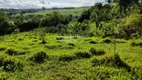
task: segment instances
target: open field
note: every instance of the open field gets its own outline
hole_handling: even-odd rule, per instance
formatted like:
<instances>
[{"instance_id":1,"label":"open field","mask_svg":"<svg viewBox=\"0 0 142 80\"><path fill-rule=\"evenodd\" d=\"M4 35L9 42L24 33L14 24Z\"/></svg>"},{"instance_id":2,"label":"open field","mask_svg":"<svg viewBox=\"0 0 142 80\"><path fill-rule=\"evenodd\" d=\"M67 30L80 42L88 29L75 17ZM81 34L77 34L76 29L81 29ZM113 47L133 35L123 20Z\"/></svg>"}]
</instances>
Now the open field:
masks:
<instances>
[{"instance_id":1,"label":"open field","mask_svg":"<svg viewBox=\"0 0 142 80\"><path fill-rule=\"evenodd\" d=\"M67 9L61 9L49 10L41 11L33 13L28 13L24 14L24 16L29 15L43 15L50 14L54 11L58 11L59 13L63 15L67 15L72 14L74 16L80 16L81 15L83 11L87 10L89 7L87 8L81 8Z\"/></svg>"},{"instance_id":2,"label":"open field","mask_svg":"<svg viewBox=\"0 0 142 80\"><path fill-rule=\"evenodd\" d=\"M3 80L48 80L83 80L104 80L102 79L109 80L141 80L142 78L142 46L134 45L132 44L140 43L142 39L133 40L115 39L116 43L116 46L117 54L114 54L114 39L110 38L91 37L77 36L60 36L56 34L51 34L47 33L43 36L42 29L36 29L33 31L20 33L2 36L0 38L0 79ZM44 37L44 42L43 40Z\"/></svg>"}]
</instances>

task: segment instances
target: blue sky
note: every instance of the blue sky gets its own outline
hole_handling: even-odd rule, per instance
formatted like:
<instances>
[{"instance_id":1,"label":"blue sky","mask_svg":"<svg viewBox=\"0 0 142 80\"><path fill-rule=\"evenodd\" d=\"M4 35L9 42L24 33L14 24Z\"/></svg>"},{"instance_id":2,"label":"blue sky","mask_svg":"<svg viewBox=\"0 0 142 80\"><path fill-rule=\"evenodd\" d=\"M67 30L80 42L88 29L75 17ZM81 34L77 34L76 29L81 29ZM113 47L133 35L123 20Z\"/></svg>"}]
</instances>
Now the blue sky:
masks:
<instances>
[{"instance_id":1,"label":"blue sky","mask_svg":"<svg viewBox=\"0 0 142 80\"><path fill-rule=\"evenodd\" d=\"M99 2L103 2L106 0L0 0L0 8L17 8L15 9L24 8L41 8L43 6L47 8L58 7L74 7L87 6L91 6L95 4L93 3Z\"/></svg>"}]
</instances>

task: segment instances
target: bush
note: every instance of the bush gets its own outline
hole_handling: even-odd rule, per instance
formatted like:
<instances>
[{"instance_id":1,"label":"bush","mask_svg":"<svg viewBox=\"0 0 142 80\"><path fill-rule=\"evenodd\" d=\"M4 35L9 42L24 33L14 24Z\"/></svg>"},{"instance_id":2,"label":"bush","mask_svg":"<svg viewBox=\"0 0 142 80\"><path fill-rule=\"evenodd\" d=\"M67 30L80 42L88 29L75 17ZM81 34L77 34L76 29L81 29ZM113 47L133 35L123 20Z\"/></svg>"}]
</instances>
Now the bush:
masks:
<instances>
[{"instance_id":1,"label":"bush","mask_svg":"<svg viewBox=\"0 0 142 80\"><path fill-rule=\"evenodd\" d=\"M76 46L74 45L76 44L72 43L67 44L70 46Z\"/></svg>"},{"instance_id":2,"label":"bush","mask_svg":"<svg viewBox=\"0 0 142 80\"><path fill-rule=\"evenodd\" d=\"M26 22L28 23L24 23L18 26L18 27L20 30L20 32L23 32L32 30L39 27L39 24L32 22Z\"/></svg>"},{"instance_id":3,"label":"bush","mask_svg":"<svg viewBox=\"0 0 142 80\"><path fill-rule=\"evenodd\" d=\"M93 48L91 48L90 51L93 55L104 55L106 52L103 50L97 50Z\"/></svg>"},{"instance_id":4,"label":"bush","mask_svg":"<svg viewBox=\"0 0 142 80\"><path fill-rule=\"evenodd\" d=\"M17 55L19 53L13 49L9 49L4 53L11 55Z\"/></svg>"},{"instance_id":5,"label":"bush","mask_svg":"<svg viewBox=\"0 0 142 80\"><path fill-rule=\"evenodd\" d=\"M133 42L132 41L131 46L138 46L142 47L142 42L139 43Z\"/></svg>"},{"instance_id":6,"label":"bush","mask_svg":"<svg viewBox=\"0 0 142 80\"><path fill-rule=\"evenodd\" d=\"M110 39L106 39L102 41L105 43L109 43L108 44L112 42Z\"/></svg>"},{"instance_id":7,"label":"bush","mask_svg":"<svg viewBox=\"0 0 142 80\"><path fill-rule=\"evenodd\" d=\"M91 56L92 55L87 52L83 52L79 51L81 52L76 52L75 54L77 58L90 58Z\"/></svg>"},{"instance_id":8,"label":"bush","mask_svg":"<svg viewBox=\"0 0 142 80\"><path fill-rule=\"evenodd\" d=\"M6 50L6 48L2 48L4 47L0 48L0 51L2 51Z\"/></svg>"},{"instance_id":9,"label":"bush","mask_svg":"<svg viewBox=\"0 0 142 80\"><path fill-rule=\"evenodd\" d=\"M97 44L97 42L95 41L91 41L88 43L93 44Z\"/></svg>"},{"instance_id":10,"label":"bush","mask_svg":"<svg viewBox=\"0 0 142 80\"><path fill-rule=\"evenodd\" d=\"M1 13L0 11L0 35L8 34L12 32L13 26L10 22L8 17L5 13Z\"/></svg>"},{"instance_id":11,"label":"bush","mask_svg":"<svg viewBox=\"0 0 142 80\"><path fill-rule=\"evenodd\" d=\"M47 43L45 39L42 39L41 44L46 44Z\"/></svg>"},{"instance_id":12,"label":"bush","mask_svg":"<svg viewBox=\"0 0 142 80\"><path fill-rule=\"evenodd\" d=\"M61 49L62 47L62 45L49 45L44 47L47 47L45 48L52 49Z\"/></svg>"},{"instance_id":13,"label":"bush","mask_svg":"<svg viewBox=\"0 0 142 80\"><path fill-rule=\"evenodd\" d=\"M17 55L22 55L27 53L25 52L19 52L13 49L8 49L8 51L7 49L5 53L12 56Z\"/></svg>"},{"instance_id":14,"label":"bush","mask_svg":"<svg viewBox=\"0 0 142 80\"><path fill-rule=\"evenodd\" d=\"M31 57L30 60L31 60L38 63L43 63L47 57L48 59L49 57L50 56L46 55L46 52L41 52L43 51L39 52L38 52Z\"/></svg>"},{"instance_id":15,"label":"bush","mask_svg":"<svg viewBox=\"0 0 142 80\"><path fill-rule=\"evenodd\" d=\"M64 56L60 56L59 61L71 61L77 58L75 56L63 55Z\"/></svg>"},{"instance_id":16,"label":"bush","mask_svg":"<svg viewBox=\"0 0 142 80\"><path fill-rule=\"evenodd\" d=\"M131 67L121 60L121 59L118 54L115 54L115 55L107 57L105 57L101 59L96 59L96 57L93 61L94 65L93 63L93 66L98 66L99 64L99 66L103 65L107 66L111 66L119 68L124 68L128 70L129 72L131 68Z\"/></svg>"},{"instance_id":17,"label":"bush","mask_svg":"<svg viewBox=\"0 0 142 80\"><path fill-rule=\"evenodd\" d=\"M18 61L15 59L14 59L3 57L0 56L0 67L4 66L3 67L3 70L6 71L15 71L17 69L22 70L23 65Z\"/></svg>"},{"instance_id":18,"label":"bush","mask_svg":"<svg viewBox=\"0 0 142 80\"><path fill-rule=\"evenodd\" d=\"M65 38L61 37L57 37L56 40L63 40Z\"/></svg>"}]
</instances>

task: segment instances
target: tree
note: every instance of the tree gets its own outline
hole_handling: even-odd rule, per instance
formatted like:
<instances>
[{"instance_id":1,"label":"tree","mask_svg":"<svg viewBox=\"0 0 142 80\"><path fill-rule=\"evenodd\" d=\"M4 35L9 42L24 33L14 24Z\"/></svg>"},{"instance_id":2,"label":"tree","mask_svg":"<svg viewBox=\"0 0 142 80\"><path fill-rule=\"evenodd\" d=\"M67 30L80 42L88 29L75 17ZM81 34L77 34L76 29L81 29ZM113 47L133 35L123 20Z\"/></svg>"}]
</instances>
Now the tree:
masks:
<instances>
[{"instance_id":1,"label":"tree","mask_svg":"<svg viewBox=\"0 0 142 80\"><path fill-rule=\"evenodd\" d=\"M11 26L13 26L9 23L9 19L7 15L3 13L0 13L0 35L4 35L5 34L10 33L10 32L12 28Z\"/></svg>"},{"instance_id":2,"label":"tree","mask_svg":"<svg viewBox=\"0 0 142 80\"><path fill-rule=\"evenodd\" d=\"M130 10L130 9L133 5L137 4L135 5L138 5L140 0L113 0L113 2L118 3L120 11L121 16L124 12L125 16L127 14L127 10L131 11Z\"/></svg>"}]
</instances>

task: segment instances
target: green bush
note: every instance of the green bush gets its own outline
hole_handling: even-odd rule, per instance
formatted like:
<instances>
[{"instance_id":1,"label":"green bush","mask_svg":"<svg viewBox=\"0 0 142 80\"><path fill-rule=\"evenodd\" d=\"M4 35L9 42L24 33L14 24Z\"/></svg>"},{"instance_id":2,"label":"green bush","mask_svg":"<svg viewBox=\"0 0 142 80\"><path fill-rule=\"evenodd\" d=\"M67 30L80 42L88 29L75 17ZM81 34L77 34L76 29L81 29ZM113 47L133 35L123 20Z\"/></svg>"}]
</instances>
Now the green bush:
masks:
<instances>
[{"instance_id":1,"label":"green bush","mask_svg":"<svg viewBox=\"0 0 142 80\"><path fill-rule=\"evenodd\" d=\"M131 46L138 46L142 47L142 42L139 43L133 42L132 41Z\"/></svg>"},{"instance_id":2,"label":"green bush","mask_svg":"<svg viewBox=\"0 0 142 80\"><path fill-rule=\"evenodd\" d=\"M4 53L11 55L17 55L19 53L13 49L9 49Z\"/></svg>"},{"instance_id":3,"label":"green bush","mask_svg":"<svg viewBox=\"0 0 142 80\"><path fill-rule=\"evenodd\" d=\"M88 43L93 44L97 44L97 42L95 41L91 41Z\"/></svg>"},{"instance_id":4,"label":"green bush","mask_svg":"<svg viewBox=\"0 0 142 80\"><path fill-rule=\"evenodd\" d=\"M108 44L112 42L110 39L106 39L102 41L105 43L109 43Z\"/></svg>"},{"instance_id":5,"label":"green bush","mask_svg":"<svg viewBox=\"0 0 142 80\"><path fill-rule=\"evenodd\" d=\"M87 52L83 52L79 51L80 52L75 52L76 57L80 59L81 58L90 58L91 56L92 55Z\"/></svg>"},{"instance_id":6,"label":"green bush","mask_svg":"<svg viewBox=\"0 0 142 80\"><path fill-rule=\"evenodd\" d=\"M5 53L12 56L17 55L22 55L27 53L25 52L20 52L13 49L9 49L5 51Z\"/></svg>"},{"instance_id":7,"label":"green bush","mask_svg":"<svg viewBox=\"0 0 142 80\"><path fill-rule=\"evenodd\" d=\"M56 40L63 40L64 38L60 36L61 37L57 37Z\"/></svg>"},{"instance_id":8,"label":"green bush","mask_svg":"<svg viewBox=\"0 0 142 80\"><path fill-rule=\"evenodd\" d=\"M44 47L47 47L45 48L52 49L61 49L62 47L62 45L48 45Z\"/></svg>"},{"instance_id":9,"label":"green bush","mask_svg":"<svg viewBox=\"0 0 142 80\"><path fill-rule=\"evenodd\" d=\"M63 55L64 56L60 56L59 61L71 61L77 58L75 56Z\"/></svg>"},{"instance_id":10,"label":"green bush","mask_svg":"<svg viewBox=\"0 0 142 80\"><path fill-rule=\"evenodd\" d=\"M38 52L32 56L31 56L30 60L31 60L37 63L43 63L45 60L46 59L50 57L45 53L47 52L40 51L42 52Z\"/></svg>"},{"instance_id":11,"label":"green bush","mask_svg":"<svg viewBox=\"0 0 142 80\"><path fill-rule=\"evenodd\" d=\"M3 13L0 12L0 35L8 34L12 32L13 25L10 23L9 24L9 19L7 15Z\"/></svg>"},{"instance_id":12,"label":"green bush","mask_svg":"<svg viewBox=\"0 0 142 80\"><path fill-rule=\"evenodd\" d=\"M106 52L103 50L97 50L93 48L91 48L90 51L92 55L104 55Z\"/></svg>"},{"instance_id":13,"label":"green bush","mask_svg":"<svg viewBox=\"0 0 142 80\"><path fill-rule=\"evenodd\" d=\"M2 47L1 46L0 51L3 51L7 49Z\"/></svg>"},{"instance_id":14,"label":"green bush","mask_svg":"<svg viewBox=\"0 0 142 80\"><path fill-rule=\"evenodd\" d=\"M16 60L15 58L11 58L3 56L0 56L0 67L3 67L4 72L5 71L9 71L22 70L23 66L20 61Z\"/></svg>"},{"instance_id":15,"label":"green bush","mask_svg":"<svg viewBox=\"0 0 142 80\"><path fill-rule=\"evenodd\" d=\"M119 55L118 54L114 54L116 55L110 56L106 57L108 56L101 58L103 59L99 59L95 58L93 61L94 65L93 63L93 66L101 66L102 65L107 66L111 66L119 68L124 68L129 71L131 70L131 67L122 60L121 59Z\"/></svg>"},{"instance_id":16,"label":"green bush","mask_svg":"<svg viewBox=\"0 0 142 80\"><path fill-rule=\"evenodd\" d=\"M68 43L69 46L75 46L75 44L73 43Z\"/></svg>"}]
</instances>

